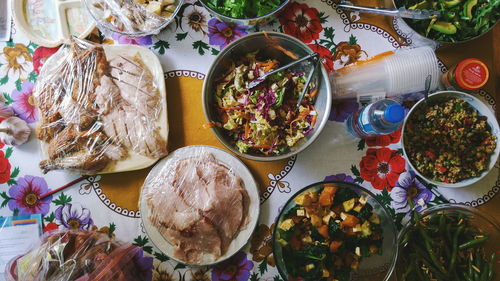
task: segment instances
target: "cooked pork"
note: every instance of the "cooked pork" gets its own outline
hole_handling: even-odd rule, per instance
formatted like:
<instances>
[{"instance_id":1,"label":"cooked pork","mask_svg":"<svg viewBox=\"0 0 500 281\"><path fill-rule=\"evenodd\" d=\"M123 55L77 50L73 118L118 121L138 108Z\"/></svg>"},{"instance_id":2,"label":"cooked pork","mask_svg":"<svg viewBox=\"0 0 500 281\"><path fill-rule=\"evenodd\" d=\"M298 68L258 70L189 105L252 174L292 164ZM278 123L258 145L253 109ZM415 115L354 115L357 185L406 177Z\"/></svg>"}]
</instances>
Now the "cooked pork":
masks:
<instances>
[{"instance_id":1,"label":"cooked pork","mask_svg":"<svg viewBox=\"0 0 500 281\"><path fill-rule=\"evenodd\" d=\"M177 161L174 167L165 168L155 182L147 187L146 198L151 211L150 221L175 248L175 257L190 264L197 264L203 261L213 262L226 252L231 242L241 230L246 227L247 221L248 194L244 188L241 179L226 167L217 162L213 155L204 155Z\"/></svg>"},{"instance_id":2,"label":"cooked pork","mask_svg":"<svg viewBox=\"0 0 500 281\"><path fill-rule=\"evenodd\" d=\"M151 120L155 120L159 112L159 94L158 90L154 85L154 78L146 66L145 67L137 56L132 59L124 56L118 56L109 61L110 65L110 74L114 82L120 90L121 96L131 105L136 108L138 112L146 116Z\"/></svg>"},{"instance_id":3,"label":"cooked pork","mask_svg":"<svg viewBox=\"0 0 500 281\"><path fill-rule=\"evenodd\" d=\"M154 123L159 112L159 93L154 83L152 74L143 64L138 55L133 58L120 56L111 60L111 66L107 60L103 48L80 40L74 39L68 48L61 50L56 62L40 76L33 96L40 112L40 120L35 131L36 137L48 143L48 159L40 163L43 172L56 169L68 169L87 174L93 174L99 172L111 163L125 158L130 150L151 158L159 158L167 155L167 143L160 135Z\"/></svg>"},{"instance_id":4,"label":"cooked pork","mask_svg":"<svg viewBox=\"0 0 500 281\"><path fill-rule=\"evenodd\" d=\"M167 144L158 132L158 128L153 124L151 124L150 119L140 113L129 107L121 109L119 108L113 108L109 114L102 116L103 130L113 141L122 145L142 155L152 158L160 158L167 155Z\"/></svg>"}]
</instances>

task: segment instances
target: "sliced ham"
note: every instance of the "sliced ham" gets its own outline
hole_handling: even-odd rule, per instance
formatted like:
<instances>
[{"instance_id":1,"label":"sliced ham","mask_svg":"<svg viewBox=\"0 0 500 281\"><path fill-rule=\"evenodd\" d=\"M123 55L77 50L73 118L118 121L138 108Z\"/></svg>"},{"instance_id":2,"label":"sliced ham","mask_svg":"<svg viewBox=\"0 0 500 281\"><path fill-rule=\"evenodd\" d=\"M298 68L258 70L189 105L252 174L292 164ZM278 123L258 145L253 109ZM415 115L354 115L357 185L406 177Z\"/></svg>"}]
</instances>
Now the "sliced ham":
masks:
<instances>
[{"instance_id":1,"label":"sliced ham","mask_svg":"<svg viewBox=\"0 0 500 281\"><path fill-rule=\"evenodd\" d=\"M151 221L168 241L176 247L175 257L191 264L198 264L201 259L214 261L226 252L231 242L242 228L246 228L249 198L241 180L225 166L220 164L212 155L204 155L177 161L174 166L164 170L159 178L155 180L156 188L148 187L150 199L149 203L151 208L156 214L150 217Z\"/></svg>"}]
</instances>

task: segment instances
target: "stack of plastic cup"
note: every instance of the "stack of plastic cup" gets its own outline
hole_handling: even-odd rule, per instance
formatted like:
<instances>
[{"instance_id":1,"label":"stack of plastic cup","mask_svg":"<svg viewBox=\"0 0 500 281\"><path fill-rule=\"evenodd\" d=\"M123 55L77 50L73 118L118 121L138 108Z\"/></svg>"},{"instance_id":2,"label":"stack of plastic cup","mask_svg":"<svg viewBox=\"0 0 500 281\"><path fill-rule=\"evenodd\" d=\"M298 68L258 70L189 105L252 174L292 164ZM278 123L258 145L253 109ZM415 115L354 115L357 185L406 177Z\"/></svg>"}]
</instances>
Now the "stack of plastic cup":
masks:
<instances>
[{"instance_id":1,"label":"stack of plastic cup","mask_svg":"<svg viewBox=\"0 0 500 281\"><path fill-rule=\"evenodd\" d=\"M423 91L425 87L425 80L428 75L432 75L430 89L433 90L439 86L440 72L436 55L433 49L429 47L422 47L418 48L398 50L394 55L388 56L384 59L384 67L387 77L385 90L387 94L392 96L402 94Z\"/></svg>"},{"instance_id":2,"label":"stack of plastic cup","mask_svg":"<svg viewBox=\"0 0 500 281\"><path fill-rule=\"evenodd\" d=\"M425 81L427 76L431 74L431 85L430 90L434 90L438 88L441 73L438 65L438 61L433 49L429 47L421 47L410 49L401 49L387 54L376 56L365 61L360 61L352 65L347 66L333 73L331 80L334 90L335 98L349 98L369 95L372 93L385 93L386 96L393 96L422 91L425 89Z\"/></svg>"}]
</instances>

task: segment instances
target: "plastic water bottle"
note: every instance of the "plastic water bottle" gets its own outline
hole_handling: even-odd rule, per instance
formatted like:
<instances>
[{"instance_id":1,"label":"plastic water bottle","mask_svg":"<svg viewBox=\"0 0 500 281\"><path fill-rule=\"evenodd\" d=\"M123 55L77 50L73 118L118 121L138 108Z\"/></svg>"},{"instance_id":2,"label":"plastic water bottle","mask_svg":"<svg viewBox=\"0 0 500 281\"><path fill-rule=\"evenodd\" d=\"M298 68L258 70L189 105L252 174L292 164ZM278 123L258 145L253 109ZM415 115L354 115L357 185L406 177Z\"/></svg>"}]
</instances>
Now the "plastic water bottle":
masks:
<instances>
[{"instance_id":1,"label":"plastic water bottle","mask_svg":"<svg viewBox=\"0 0 500 281\"><path fill-rule=\"evenodd\" d=\"M388 99L384 99L368 105L354 112L346 121L346 126L349 133L358 138L363 138L374 135L380 135L392 133L400 127L405 115L404 108L395 101Z\"/></svg>"}]
</instances>

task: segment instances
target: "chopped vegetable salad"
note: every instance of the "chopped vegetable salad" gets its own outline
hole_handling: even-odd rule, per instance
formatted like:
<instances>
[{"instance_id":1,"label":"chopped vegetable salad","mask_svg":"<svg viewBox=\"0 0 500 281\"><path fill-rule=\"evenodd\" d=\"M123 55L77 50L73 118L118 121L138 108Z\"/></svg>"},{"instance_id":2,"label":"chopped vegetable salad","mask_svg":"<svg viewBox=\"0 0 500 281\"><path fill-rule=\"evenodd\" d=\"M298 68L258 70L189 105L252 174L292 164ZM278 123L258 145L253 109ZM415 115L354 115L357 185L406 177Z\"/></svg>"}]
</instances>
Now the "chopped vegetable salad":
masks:
<instances>
[{"instance_id":1,"label":"chopped vegetable salad","mask_svg":"<svg viewBox=\"0 0 500 281\"><path fill-rule=\"evenodd\" d=\"M306 94L298 108L296 104L305 84L304 73L299 73L286 69L268 77L252 90L248 86L250 82L271 71L279 66L279 62L275 60L260 61L256 59L256 53L248 53L240 64L231 66L230 71L223 77L216 82L216 106L219 118L218 125L225 129L240 152L265 155L278 155L284 153L312 131L318 115L313 104L313 99L318 90Z\"/></svg>"},{"instance_id":2,"label":"chopped vegetable salad","mask_svg":"<svg viewBox=\"0 0 500 281\"><path fill-rule=\"evenodd\" d=\"M346 281L350 280L351 271L357 270L362 258L382 253L383 232L380 219L373 211L373 207L368 203L365 195L360 195L348 188L339 188L335 183L325 183L318 189L316 187L303 192L294 199L296 205L285 213L278 223L275 237L282 247L284 264L289 275L295 280L313 281L331 280Z\"/></svg>"}]
</instances>

